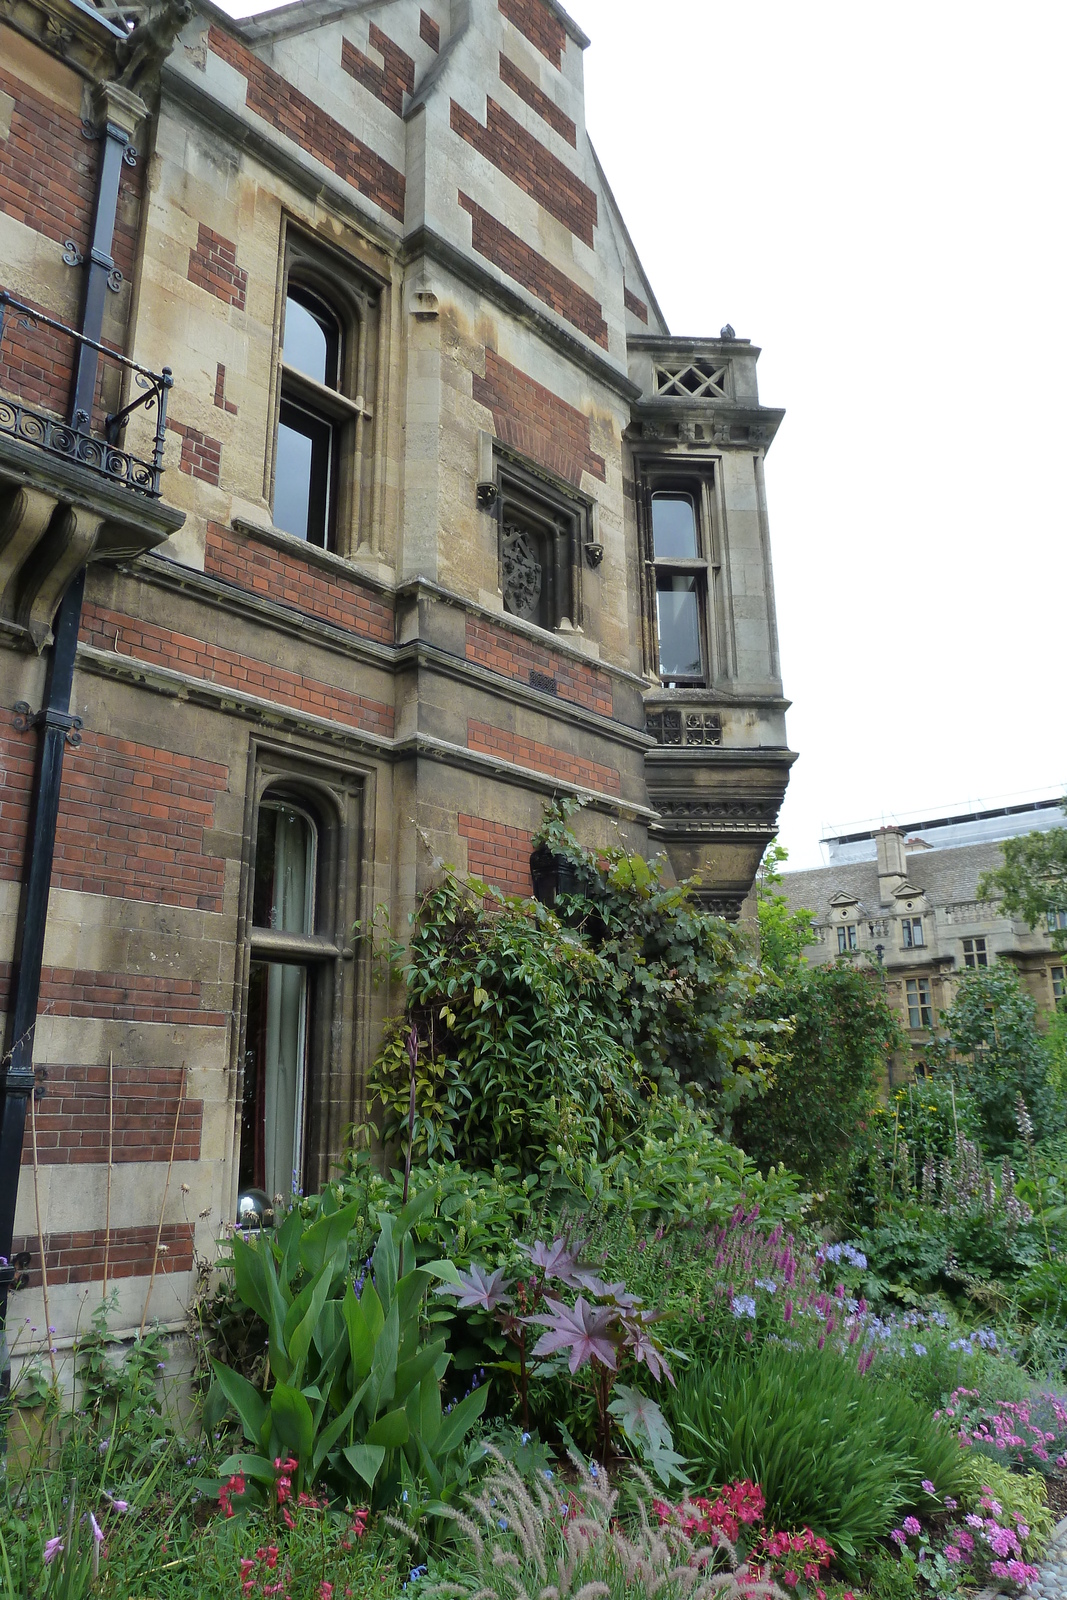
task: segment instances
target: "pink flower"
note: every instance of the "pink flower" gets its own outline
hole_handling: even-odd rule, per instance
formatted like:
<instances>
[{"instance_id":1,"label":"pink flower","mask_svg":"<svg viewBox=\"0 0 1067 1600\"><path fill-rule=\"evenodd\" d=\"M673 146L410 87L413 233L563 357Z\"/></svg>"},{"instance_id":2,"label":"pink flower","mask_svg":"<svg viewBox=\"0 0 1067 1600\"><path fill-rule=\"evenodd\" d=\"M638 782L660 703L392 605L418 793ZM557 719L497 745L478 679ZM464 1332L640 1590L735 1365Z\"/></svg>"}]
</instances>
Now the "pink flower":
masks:
<instances>
[{"instance_id":1,"label":"pink flower","mask_svg":"<svg viewBox=\"0 0 1067 1600\"><path fill-rule=\"evenodd\" d=\"M960 1549L952 1545L945 1545L943 1552L945 1558L952 1564L959 1564L962 1559Z\"/></svg>"},{"instance_id":2,"label":"pink flower","mask_svg":"<svg viewBox=\"0 0 1067 1600\"><path fill-rule=\"evenodd\" d=\"M57 1536L47 1541L44 1547L43 1555L44 1563L49 1566L57 1555L61 1554L65 1548L62 1538Z\"/></svg>"},{"instance_id":3,"label":"pink flower","mask_svg":"<svg viewBox=\"0 0 1067 1600\"><path fill-rule=\"evenodd\" d=\"M921 1530L921 1524L915 1517L910 1516L905 1518L902 1525L905 1533L911 1536L916 1536L920 1534Z\"/></svg>"}]
</instances>

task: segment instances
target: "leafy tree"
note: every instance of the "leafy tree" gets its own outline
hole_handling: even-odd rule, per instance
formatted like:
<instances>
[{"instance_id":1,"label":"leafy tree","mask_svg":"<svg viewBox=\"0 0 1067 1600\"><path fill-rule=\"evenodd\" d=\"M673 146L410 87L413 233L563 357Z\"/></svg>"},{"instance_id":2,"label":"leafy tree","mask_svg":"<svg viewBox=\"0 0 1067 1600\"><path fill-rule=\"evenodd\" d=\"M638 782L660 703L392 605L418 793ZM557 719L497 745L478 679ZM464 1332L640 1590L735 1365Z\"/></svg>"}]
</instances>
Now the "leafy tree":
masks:
<instances>
[{"instance_id":1,"label":"leafy tree","mask_svg":"<svg viewBox=\"0 0 1067 1600\"><path fill-rule=\"evenodd\" d=\"M1016 1099L1021 1094L1028 1108L1039 1140L1062 1127L1062 1104L1048 1080L1049 1056L1036 1026L1036 1004L1022 986L1013 967L999 961L989 968L968 970L962 975L952 1004L940 1019L944 1033L928 1049L928 1063L948 1072L974 1096L981 1125L981 1141L987 1154L996 1156L1009 1152L1017 1140Z\"/></svg>"},{"instance_id":2,"label":"leafy tree","mask_svg":"<svg viewBox=\"0 0 1067 1600\"><path fill-rule=\"evenodd\" d=\"M857 1134L872 1108L875 1087L890 1055L902 1043L899 1026L882 992L879 976L847 960L809 967L801 952L812 942L813 911L791 909L780 888L779 866L788 858L785 850L775 844L767 853L757 884L761 960L772 979L759 994L762 1015L791 1028L791 1040L774 1067L770 1088L757 1105L745 1106L738 1120L737 1136L747 1153L761 1163L784 1161L816 1188L839 1186L852 1163Z\"/></svg>"},{"instance_id":3,"label":"leafy tree","mask_svg":"<svg viewBox=\"0 0 1067 1600\"><path fill-rule=\"evenodd\" d=\"M784 847L774 843L767 848L760 866L756 881L760 956L764 969L781 977L794 970L802 960L804 950L814 942L813 927L817 915L808 909L792 910L785 895L779 891L784 879L778 869L789 857Z\"/></svg>"},{"instance_id":4,"label":"leafy tree","mask_svg":"<svg viewBox=\"0 0 1067 1600\"><path fill-rule=\"evenodd\" d=\"M977 891L980 898L999 899L1006 913L1024 919L1032 929L1050 914L1067 911L1067 827L1059 827L1043 832L1035 832L1005 841L1002 846L1004 860L1002 866L981 876ZM1067 953L1067 929L1053 929L1053 946L1058 951Z\"/></svg>"}]
</instances>

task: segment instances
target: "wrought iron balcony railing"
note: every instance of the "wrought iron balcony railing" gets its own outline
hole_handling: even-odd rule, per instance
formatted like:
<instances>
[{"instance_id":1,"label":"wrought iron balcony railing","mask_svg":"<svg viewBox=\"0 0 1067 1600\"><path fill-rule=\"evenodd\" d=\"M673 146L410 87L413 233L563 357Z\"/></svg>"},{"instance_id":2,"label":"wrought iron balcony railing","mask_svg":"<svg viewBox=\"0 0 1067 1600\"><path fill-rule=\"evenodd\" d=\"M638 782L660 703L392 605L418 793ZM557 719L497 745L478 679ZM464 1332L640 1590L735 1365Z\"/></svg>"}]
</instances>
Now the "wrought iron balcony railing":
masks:
<instances>
[{"instance_id":1,"label":"wrought iron balcony railing","mask_svg":"<svg viewBox=\"0 0 1067 1600\"><path fill-rule=\"evenodd\" d=\"M71 422L64 422L17 399L0 396L0 433L56 456L83 466L112 483L126 487L154 500L160 497L165 437L167 396L174 380L169 366L157 374L4 292L0 292L0 350L12 323L31 332L41 325L70 338L76 345L86 347L130 374L130 385L144 391L120 409L105 415L101 438L92 431L92 418L83 410L78 411ZM157 412L151 459L145 459L124 448L122 442L128 419L139 409Z\"/></svg>"}]
</instances>

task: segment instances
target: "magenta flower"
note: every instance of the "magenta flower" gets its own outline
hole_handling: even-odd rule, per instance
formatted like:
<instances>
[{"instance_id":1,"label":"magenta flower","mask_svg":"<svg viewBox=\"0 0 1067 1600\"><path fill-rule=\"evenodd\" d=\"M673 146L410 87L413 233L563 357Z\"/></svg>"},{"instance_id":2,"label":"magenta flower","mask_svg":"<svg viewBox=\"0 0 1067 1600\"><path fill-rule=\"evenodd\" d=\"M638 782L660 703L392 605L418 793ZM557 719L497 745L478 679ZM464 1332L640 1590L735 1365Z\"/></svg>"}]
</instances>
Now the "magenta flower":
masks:
<instances>
[{"instance_id":1,"label":"magenta flower","mask_svg":"<svg viewBox=\"0 0 1067 1600\"><path fill-rule=\"evenodd\" d=\"M64 1544L62 1539L57 1536L47 1541L44 1547L43 1555L44 1563L48 1566L64 1549Z\"/></svg>"},{"instance_id":2,"label":"magenta flower","mask_svg":"<svg viewBox=\"0 0 1067 1600\"><path fill-rule=\"evenodd\" d=\"M911 1536L918 1536L921 1531L921 1524L913 1515L905 1518L902 1525L905 1533Z\"/></svg>"}]
</instances>

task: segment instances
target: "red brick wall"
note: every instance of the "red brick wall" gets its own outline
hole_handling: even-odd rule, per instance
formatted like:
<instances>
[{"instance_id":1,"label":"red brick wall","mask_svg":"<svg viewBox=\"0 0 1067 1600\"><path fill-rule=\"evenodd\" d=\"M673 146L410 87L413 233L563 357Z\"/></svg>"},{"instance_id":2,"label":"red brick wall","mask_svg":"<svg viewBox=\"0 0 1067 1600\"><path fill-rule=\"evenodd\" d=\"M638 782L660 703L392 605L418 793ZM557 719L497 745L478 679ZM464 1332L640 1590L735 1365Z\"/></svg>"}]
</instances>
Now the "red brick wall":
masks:
<instances>
[{"instance_id":1,"label":"red brick wall","mask_svg":"<svg viewBox=\"0 0 1067 1600\"><path fill-rule=\"evenodd\" d=\"M490 350L485 350L486 376L473 375L473 398L493 412L495 432L505 442L578 487L585 469L604 482L606 471L604 458L591 450L589 418Z\"/></svg>"},{"instance_id":2,"label":"red brick wall","mask_svg":"<svg viewBox=\"0 0 1067 1600\"><path fill-rule=\"evenodd\" d=\"M438 52L440 48L440 27L423 9L420 13L420 37L433 51Z\"/></svg>"},{"instance_id":3,"label":"red brick wall","mask_svg":"<svg viewBox=\"0 0 1067 1600\"><path fill-rule=\"evenodd\" d=\"M181 439L181 452L178 470L215 486L219 483L221 464L221 442L190 426L168 417L166 423L167 429L178 434Z\"/></svg>"},{"instance_id":4,"label":"red brick wall","mask_svg":"<svg viewBox=\"0 0 1067 1600\"><path fill-rule=\"evenodd\" d=\"M602 347L608 348L608 330L598 301L461 191L458 204L472 217L472 248L501 269Z\"/></svg>"},{"instance_id":5,"label":"red brick wall","mask_svg":"<svg viewBox=\"0 0 1067 1600\"><path fill-rule=\"evenodd\" d=\"M468 843L468 873L483 880L509 894L531 896L533 891L529 862L533 842L533 833L460 813L457 820L458 832Z\"/></svg>"},{"instance_id":6,"label":"red brick wall","mask_svg":"<svg viewBox=\"0 0 1067 1600\"><path fill-rule=\"evenodd\" d=\"M64 417L68 416L73 374L74 341L42 324L25 328L19 319L24 315L8 308L5 313L3 342L0 346L0 390L30 406ZM49 315L56 314L32 301L25 302Z\"/></svg>"},{"instance_id":7,"label":"red brick wall","mask_svg":"<svg viewBox=\"0 0 1067 1600\"><path fill-rule=\"evenodd\" d=\"M230 650L123 615L88 605L83 613L83 640L102 649L115 650L118 631L120 652L197 677L359 729L392 736L394 721L393 707L286 670L237 651Z\"/></svg>"},{"instance_id":8,"label":"red brick wall","mask_svg":"<svg viewBox=\"0 0 1067 1600\"><path fill-rule=\"evenodd\" d=\"M553 776L562 776L581 786L612 794L620 793L620 775L617 769L577 757L559 749L473 719L467 719L467 742L470 749L496 756L522 767Z\"/></svg>"},{"instance_id":9,"label":"red brick wall","mask_svg":"<svg viewBox=\"0 0 1067 1600\"><path fill-rule=\"evenodd\" d=\"M209 522L207 530L205 570L253 592L265 594L308 615L389 645L395 643L392 609L376 593L343 576L331 576L303 560L217 524Z\"/></svg>"},{"instance_id":10,"label":"red brick wall","mask_svg":"<svg viewBox=\"0 0 1067 1600\"><path fill-rule=\"evenodd\" d=\"M105 1230L100 1228L76 1232L46 1234L44 1244L50 1288L72 1283L99 1282L103 1277L105 1246ZM112 1228L108 1256L108 1280L150 1275L152 1267L158 1225L154 1223L134 1228ZM158 1259L157 1274L191 1271L193 1263L193 1226L191 1221L164 1225L161 1236L161 1252ZM24 1279L28 1288L40 1287L42 1281L37 1237L31 1236L14 1239L14 1252L28 1251L34 1260Z\"/></svg>"},{"instance_id":11,"label":"red brick wall","mask_svg":"<svg viewBox=\"0 0 1067 1600\"><path fill-rule=\"evenodd\" d=\"M542 0L498 0L498 7L501 13L515 25L556 68L561 68L562 54L566 47L566 31L558 18Z\"/></svg>"},{"instance_id":12,"label":"red brick wall","mask_svg":"<svg viewBox=\"0 0 1067 1600\"><path fill-rule=\"evenodd\" d=\"M500 79L572 146L576 148L576 125L551 99L504 54L500 52L499 61Z\"/></svg>"},{"instance_id":13,"label":"red brick wall","mask_svg":"<svg viewBox=\"0 0 1067 1600\"><path fill-rule=\"evenodd\" d=\"M44 1165L107 1164L109 1144L108 1069L106 1065L47 1065L44 1092L36 1107L36 1133L39 1164ZM181 1067L123 1066L113 1067L112 1158L116 1164L169 1161L181 1078ZM204 1102L185 1098L182 1103L174 1147L175 1160L200 1160ZM28 1131L22 1155L22 1165L33 1164L32 1144Z\"/></svg>"},{"instance_id":14,"label":"red brick wall","mask_svg":"<svg viewBox=\"0 0 1067 1600\"><path fill-rule=\"evenodd\" d=\"M487 121L484 127L455 101L451 100L450 127L495 166L588 245L593 246L593 230L597 223L597 196L571 170L490 98L487 102Z\"/></svg>"},{"instance_id":15,"label":"red brick wall","mask_svg":"<svg viewBox=\"0 0 1067 1600\"><path fill-rule=\"evenodd\" d=\"M236 415L239 407L225 398L225 382L226 368L224 364L217 362L215 390L213 399L215 406L226 411L227 413Z\"/></svg>"},{"instance_id":16,"label":"red brick wall","mask_svg":"<svg viewBox=\"0 0 1067 1600\"><path fill-rule=\"evenodd\" d=\"M197 246L190 251L187 277L191 281L225 303L243 311L246 303L247 272L237 265L236 244L218 234L201 222L199 226Z\"/></svg>"},{"instance_id":17,"label":"red brick wall","mask_svg":"<svg viewBox=\"0 0 1067 1600\"><path fill-rule=\"evenodd\" d=\"M18 881L22 874L22 862L29 817L30 799L38 738L37 732L17 734L10 726L0 730L0 881Z\"/></svg>"},{"instance_id":18,"label":"red brick wall","mask_svg":"<svg viewBox=\"0 0 1067 1600\"><path fill-rule=\"evenodd\" d=\"M54 881L59 888L174 905L214 912L221 911L225 861L205 848L204 831L213 825L215 796L228 785L227 767L163 749L86 731L80 745L66 752L57 832ZM82 637L103 644L105 637L86 616ZM113 627L108 648L114 644Z\"/></svg>"},{"instance_id":19,"label":"red brick wall","mask_svg":"<svg viewBox=\"0 0 1067 1600\"><path fill-rule=\"evenodd\" d=\"M643 323L648 324L648 306L627 288L624 288L624 299L625 307Z\"/></svg>"},{"instance_id":20,"label":"red brick wall","mask_svg":"<svg viewBox=\"0 0 1067 1600\"><path fill-rule=\"evenodd\" d=\"M39 94L16 75L0 67L0 89L15 99L10 136L0 146L0 207L9 216L60 244L71 236L84 254L87 249L100 143L84 139L80 115Z\"/></svg>"},{"instance_id":21,"label":"red brick wall","mask_svg":"<svg viewBox=\"0 0 1067 1600\"><path fill-rule=\"evenodd\" d=\"M576 662L541 647L519 634L510 632L468 614L466 625L466 659L480 664L507 677L531 683L535 674L553 680L557 698L580 705L609 718L613 713L612 683L604 673Z\"/></svg>"},{"instance_id":22,"label":"red brick wall","mask_svg":"<svg viewBox=\"0 0 1067 1600\"><path fill-rule=\"evenodd\" d=\"M414 60L388 38L375 23L371 21L369 37L371 47L384 57L384 67L379 65L350 43L349 39L342 38L342 67L398 116L402 115L404 93L410 94L414 87Z\"/></svg>"},{"instance_id":23,"label":"red brick wall","mask_svg":"<svg viewBox=\"0 0 1067 1600\"><path fill-rule=\"evenodd\" d=\"M399 222L404 218L405 177L276 72L215 24L208 30L211 50L247 78L246 105L286 136L292 139L345 181L376 202Z\"/></svg>"}]
</instances>

